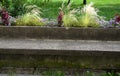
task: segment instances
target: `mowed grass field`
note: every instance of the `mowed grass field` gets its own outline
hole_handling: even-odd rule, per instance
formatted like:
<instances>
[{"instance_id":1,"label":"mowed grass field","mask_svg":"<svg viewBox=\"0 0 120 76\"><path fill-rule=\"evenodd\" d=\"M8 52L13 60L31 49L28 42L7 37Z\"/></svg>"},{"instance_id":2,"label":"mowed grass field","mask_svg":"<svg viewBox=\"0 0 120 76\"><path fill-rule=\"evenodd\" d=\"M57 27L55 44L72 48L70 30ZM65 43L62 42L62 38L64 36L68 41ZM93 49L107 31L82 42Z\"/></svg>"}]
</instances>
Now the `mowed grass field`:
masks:
<instances>
[{"instance_id":1,"label":"mowed grass field","mask_svg":"<svg viewBox=\"0 0 120 76\"><path fill-rule=\"evenodd\" d=\"M94 7L98 9L99 10L98 14L102 16L106 17L106 20L110 20L109 19L114 17L116 13L117 14L120 14L120 0L87 0L87 4L90 4L88 3L93 2L94 3ZM57 18L58 12L58 8L61 7L61 6L63 2L64 1L65 1L66 5L68 0L50 0L50 2L42 4L42 1L40 5L40 6L42 9L43 15L42 16L47 18L51 18L49 19L53 18ZM72 2L72 8L75 8L83 6L82 3L83 0L71 0Z\"/></svg>"}]
</instances>

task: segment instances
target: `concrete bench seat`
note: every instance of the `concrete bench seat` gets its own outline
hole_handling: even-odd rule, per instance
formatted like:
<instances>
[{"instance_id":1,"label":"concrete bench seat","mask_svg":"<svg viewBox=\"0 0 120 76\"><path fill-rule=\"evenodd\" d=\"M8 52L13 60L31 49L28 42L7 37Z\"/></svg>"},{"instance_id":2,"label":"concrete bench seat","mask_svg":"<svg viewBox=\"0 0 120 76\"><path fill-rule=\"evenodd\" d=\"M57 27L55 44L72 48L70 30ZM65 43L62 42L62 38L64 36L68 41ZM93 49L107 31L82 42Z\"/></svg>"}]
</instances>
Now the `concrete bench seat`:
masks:
<instances>
[{"instance_id":1,"label":"concrete bench seat","mask_svg":"<svg viewBox=\"0 0 120 76\"><path fill-rule=\"evenodd\" d=\"M95 52L101 54L98 52L120 52L120 41L103 41L87 40L57 40L53 39L55 40L48 39L50 40L46 39L0 39L0 53L8 53L23 54L27 53L28 54L46 54L44 53L49 54L64 54L62 55L67 54L71 54L75 55L72 53L79 52Z\"/></svg>"}]
</instances>

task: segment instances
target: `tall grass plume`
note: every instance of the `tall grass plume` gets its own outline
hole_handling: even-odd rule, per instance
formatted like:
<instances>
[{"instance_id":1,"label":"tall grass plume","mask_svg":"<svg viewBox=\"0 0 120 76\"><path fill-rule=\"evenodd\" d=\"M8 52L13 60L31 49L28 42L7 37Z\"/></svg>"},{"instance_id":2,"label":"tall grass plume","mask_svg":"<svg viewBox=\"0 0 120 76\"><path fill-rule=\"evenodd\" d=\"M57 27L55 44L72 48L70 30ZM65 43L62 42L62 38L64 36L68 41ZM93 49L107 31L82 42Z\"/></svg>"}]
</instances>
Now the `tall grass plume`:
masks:
<instances>
[{"instance_id":1,"label":"tall grass plume","mask_svg":"<svg viewBox=\"0 0 120 76\"><path fill-rule=\"evenodd\" d=\"M26 13L20 16L19 15L16 21L16 25L21 25L34 26L42 26L43 24L43 22L39 20L43 19L40 17L41 12L39 8L40 7L38 7L35 5L28 5L30 6L26 6L26 11L27 9ZM29 11L30 11L30 12L29 13Z\"/></svg>"}]
</instances>

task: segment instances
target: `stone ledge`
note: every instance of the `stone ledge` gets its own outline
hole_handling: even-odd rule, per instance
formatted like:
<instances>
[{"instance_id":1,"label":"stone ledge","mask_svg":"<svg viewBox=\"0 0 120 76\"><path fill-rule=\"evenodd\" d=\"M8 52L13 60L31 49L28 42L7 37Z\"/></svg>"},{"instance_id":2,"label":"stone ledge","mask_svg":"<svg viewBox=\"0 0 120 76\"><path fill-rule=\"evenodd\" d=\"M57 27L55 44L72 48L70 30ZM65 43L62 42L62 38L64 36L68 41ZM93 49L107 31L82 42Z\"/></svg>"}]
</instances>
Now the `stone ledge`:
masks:
<instances>
[{"instance_id":1,"label":"stone ledge","mask_svg":"<svg viewBox=\"0 0 120 76\"><path fill-rule=\"evenodd\" d=\"M58 40L36 39L0 39L0 67L29 67L31 68L36 67L40 68L38 67L59 68L63 68L61 67L70 68L68 67L75 68L84 68L107 69L119 69L120 67L120 41L104 41L86 40Z\"/></svg>"},{"instance_id":2,"label":"stone ledge","mask_svg":"<svg viewBox=\"0 0 120 76\"><path fill-rule=\"evenodd\" d=\"M52 40L48 39L50 40L44 39L0 39L0 53L7 54L7 53L10 54L34 54L49 55L47 54L52 55L74 55L72 56L77 55L94 55L98 56L107 55L114 55L114 54L119 56L120 54L120 41L103 41L87 40Z\"/></svg>"},{"instance_id":3,"label":"stone ledge","mask_svg":"<svg viewBox=\"0 0 120 76\"><path fill-rule=\"evenodd\" d=\"M88 40L66 40L62 39L64 40L48 39L0 39L0 48L2 49L6 48L4 49L24 49L28 50L26 49L37 50L68 50L81 51L79 50L83 51L81 50L85 51L83 50L90 51L88 50L97 51L112 51L119 52L120 50L120 41L104 41Z\"/></svg>"},{"instance_id":4,"label":"stone ledge","mask_svg":"<svg viewBox=\"0 0 120 76\"><path fill-rule=\"evenodd\" d=\"M0 38L30 38L45 39L70 39L85 40L109 40L120 41L120 29L118 28L77 28L73 27L73 28L66 29L63 27L47 27L31 26L16 26L8 27L0 26Z\"/></svg>"}]
</instances>

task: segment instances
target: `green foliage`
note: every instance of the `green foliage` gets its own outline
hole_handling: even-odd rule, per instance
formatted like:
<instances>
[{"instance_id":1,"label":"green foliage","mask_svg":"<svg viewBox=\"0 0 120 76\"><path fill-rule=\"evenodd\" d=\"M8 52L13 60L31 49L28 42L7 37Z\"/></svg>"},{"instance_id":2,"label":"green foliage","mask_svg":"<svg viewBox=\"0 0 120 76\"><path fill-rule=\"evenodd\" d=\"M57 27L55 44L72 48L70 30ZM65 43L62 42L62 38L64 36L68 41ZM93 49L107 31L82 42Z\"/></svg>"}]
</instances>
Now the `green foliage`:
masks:
<instances>
[{"instance_id":1,"label":"green foliage","mask_svg":"<svg viewBox=\"0 0 120 76\"><path fill-rule=\"evenodd\" d=\"M15 72L13 70L9 70L8 75L9 76L16 76Z\"/></svg>"},{"instance_id":2,"label":"green foliage","mask_svg":"<svg viewBox=\"0 0 120 76\"><path fill-rule=\"evenodd\" d=\"M45 71L41 74L44 76L66 76L65 73L66 72L58 71ZM95 72L87 71L81 76L96 76ZM98 76L116 76L115 73L111 72L113 73L107 72L105 72L100 75ZM73 76L78 76L82 75L78 73ZM119 76L120 76L120 73L116 74Z\"/></svg>"},{"instance_id":3,"label":"green foliage","mask_svg":"<svg viewBox=\"0 0 120 76\"><path fill-rule=\"evenodd\" d=\"M26 6L26 10L27 9L25 14L23 14L23 15L18 17L16 21L16 25L21 25L34 26L40 26L44 25L43 22L40 21L41 19L40 15L41 13L40 9L38 9L40 8L35 5L28 5L30 6ZM29 11L30 11L30 12L29 13Z\"/></svg>"},{"instance_id":4,"label":"green foliage","mask_svg":"<svg viewBox=\"0 0 120 76\"><path fill-rule=\"evenodd\" d=\"M120 73L117 73L118 76L120 76Z\"/></svg>"},{"instance_id":5,"label":"green foliage","mask_svg":"<svg viewBox=\"0 0 120 76\"><path fill-rule=\"evenodd\" d=\"M12 16L16 16L22 14L23 12L24 5L23 7L24 3L24 0L4 0L0 1L0 2L2 5L3 6L9 11Z\"/></svg>"},{"instance_id":6,"label":"green foliage","mask_svg":"<svg viewBox=\"0 0 120 76\"><path fill-rule=\"evenodd\" d=\"M78 24L79 26L86 27L90 27L88 26L93 27L99 27L99 21L102 19L104 19L96 13L99 11L96 11L98 10L91 6L94 4L90 3L92 4L86 5L79 11Z\"/></svg>"},{"instance_id":7,"label":"green foliage","mask_svg":"<svg viewBox=\"0 0 120 76\"><path fill-rule=\"evenodd\" d=\"M3 7L1 3L0 4L0 10L2 10L2 6Z\"/></svg>"},{"instance_id":8,"label":"green foliage","mask_svg":"<svg viewBox=\"0 0 120 76\"><path fill-rule=\"evenodd\" d=\"M41 23L38 17L38 16L35 15L30 13L26 13L28 14L25 14L20 17L16 20L16 25L21 25L25 26L23 25L32 26L38 26L36 25L42 26L43 25L42 21Z\"/></svg>"},{"instance_id":9,"label":"green foliage","mask_svg":"<svg viewBox=\"0 0 120 76\"><path fill-rule=\"evenodd\" d=\"M86 71L84 75L85 76L95 76L94 72Z\"/></svg>"},{"instance_id":10,"label":"green foliage","mask_svg":"<svg viewBox=\"0 0 120 76\"><path fill-rule=\"evenodd\" d=\"M40 0L1 0L0 3L10 12L12 16L16 16L21 15L26 13L26 11L25 6L28 5L35 5L40 6L40 5L42 1Z\"/></svg>"},{"instance_id":11,"label":"green foliage","mask_svg":"<svg viewBox=\"0 0 120 76\"><path fill-rule=\"evenodd\" d=\"M59 7L61 6L63 0L51 0L47 3L44 2L44 0L0 0L0 2L3 6L7 8L8 12L9 11L11 15L15 17L16 16L24 14L25 12L24 6L27 5L33 5L33 4L38 6L41 7L42 7L44 15L43 16L43 17L54 18L56 19L57 17L58 12L57 12ZM87 0L87 3L90 3L91 1L95 3L95 4L94 6L98 8L99 9L100 9L99 15L105 16L108 21L109 19L114 17L115 14L120 12L119 3L120 5L120 0L113 0L115 1L111 0ZM82 0L72 0L73 2L73 4L72 9L73 7L75 8L81 5L82 4ZM66 4L68 0L64 0L65 2Z\"/></svg>"},{"instance_id":12,"label":"green foliage","mask_svg":"<svg viewBox=\"0 0 120 76\"><path fill-rule=\"evenodd\" d=\"M61 71L44 71L42 74L42 76L65 76L65 73Z\"/></svg>"},{"instance_id":13,"label":"green foliage","mask_svg":"<svg viewBox=\"0 0 120 76\"><path fill-rule=\"evenodd\" d=\"M63 20L63 26L68 27L74 26L77 25L78 22L77 17L76 15L77 11L76 9L71 10L71 3L66 7L63 1L62 6L61 8L64 13Z\"/></svg>"},{"instance_id":14,"label":"green foliage","mask_svg":"<svg viewBox=\"0 0 120 76\"><path fill-rule=\"evenodd\" d=\"M114 73L114 71L111 72L105 72L101 74L101 76L116 76L117 74ZM119 74L118 74L119 75Z\"/></svg>"},{"instance_id":15,"label":"green foliage","mask_svg":"<svg viewBox=\"0 0 120 76\"><path fill-rule=\"evenodd\" d=\"M92 8L92 4L90 4L85 6L81 9L72 9L72 11L70 6L72 5L69 5L65 8L64 9L62 4L62 10L64 11L63 24L65 27L69 27L73 26L78 27L90 27L88 26L93 27L99 27L100 24L99 23L100 20L103 19L102 17L97 14L97 10L93 7Z\"/></svg>"},{"instance_id":16,"label":"green foliage","mask_svg":"<svg viewBox=\"0 0 120 76\"><path fill-rule=\"evenodd\" d=\"M65 14L63 18L63 24L65 27L69 27L77 25L78 20L77 19L76 15L73 13L77 12L75 10L71 10L71 11Z\"/></svg>"},{"instance_id":17,"label":"green foliage","mask_svg":"<svg viewBox=\"0 0 120 76\"><path fill-rule=\"evenodd\" d=\"M64 72L60 71L56 71L53 76L65 76Z\"/></svg>"}]
</instances>

